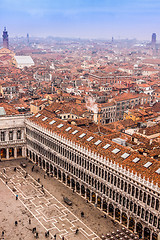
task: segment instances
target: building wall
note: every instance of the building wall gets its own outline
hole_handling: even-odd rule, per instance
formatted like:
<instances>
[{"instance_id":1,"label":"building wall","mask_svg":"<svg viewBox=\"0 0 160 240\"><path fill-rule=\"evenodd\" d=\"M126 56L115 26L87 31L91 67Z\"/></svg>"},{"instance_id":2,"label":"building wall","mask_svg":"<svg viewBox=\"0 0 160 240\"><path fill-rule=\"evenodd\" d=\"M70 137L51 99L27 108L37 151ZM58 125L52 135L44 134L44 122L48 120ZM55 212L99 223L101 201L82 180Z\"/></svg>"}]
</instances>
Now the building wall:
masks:
<instances>
[{"instance_id":1,"label":"building wall","mask_svg":"<svg viewBox=\"0 0 160 240\"><path fill-rule=\"evenodd\" d=\"M24 116L20 116L16 115L18 116L5 116L0 118L0 159L3 160L8 160L16 158L25 158L26 154L26 142L25 129L25 125L24 121L25 117Z\"/></svg>"},{"instance_id":2,"label":"building wall","mask_svg":"<svg viewBox=\"0 0 160 240\"><path fill-rule=\"evenodd\" d=\"M92 152L81 147L64 138L45 129L27 120L26 123L27 151L27 157L52 174L68 186L75 190L89 201L93 203L103 211L119 222L127 227L134 232L138 232L139 236L148 236L150 237L145 239L156 239L160 230L160 205L159 188L150 183L138 176L121 168L118 164L112 163L112 160L106 159L97 155Z\"/></svg>"}]
</instances>

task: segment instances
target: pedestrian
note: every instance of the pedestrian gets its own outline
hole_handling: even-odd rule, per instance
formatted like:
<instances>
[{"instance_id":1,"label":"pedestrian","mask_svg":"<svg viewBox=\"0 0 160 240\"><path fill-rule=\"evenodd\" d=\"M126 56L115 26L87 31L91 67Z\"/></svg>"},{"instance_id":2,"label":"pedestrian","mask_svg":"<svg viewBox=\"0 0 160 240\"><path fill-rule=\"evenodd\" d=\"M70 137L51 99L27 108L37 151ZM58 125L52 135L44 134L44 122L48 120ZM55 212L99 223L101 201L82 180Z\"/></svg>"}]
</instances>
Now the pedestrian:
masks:
<instances>
[{"instance_id":1,"label":"pedestrian","mask_svg":"<svg viewBox=\"0 0 160 240\"><path fill-rule=\"evenodd\" d=\"M29 217L29 224L31 224L31 219Z\"/></svg>"},{"instance_id":2,"label":"pedestrian","mask_svg":"<svg viewBox=\"0 0 160 240\"><path fill-rule=\"evenodd\" d=\"M44 174L44 179L46 179L46 174Z\"/></svg>"},{"instance_id":3,"label":"pedestrian","mask_svg":"<svg viewBox=\"0 0 160 240\"><path fill-rule=\"evenodd\" d=\"M36 228L35 226L32 230L32 233L35 233L36 232Z\"/></svg>"},{"instance_id":4,"label":"pedestrian","mask_svg":"<svg viewBox=\"0 0 160 240\"><path fill-rule=\"evenodd\" d=\"M4 168L3 170L4 174L6 172Z\"/></svg>"},{"instance_id":5,"label":"pedestrian","mask_svg":"<svg viewBox=\"0 0 160 240\"><path fill-rule=\"evenodd\" d=\"M16 222L15 220L15 226L19 225L18 224L17 220Z\"/></svg>"},{"instance_id":6,"label":"pedestrian","mask_svg":"<svg viewBox=\"0 0 160 240\"><path fill-rule=\"evenodd\" d=\"M34 165L32 168L32 173L34 169Z\"/></svg>"},{"instance_id":7,"label":"pedestrian","mask_svg":"<svg viewBox=\"0 0 160 240\"><path fill-rule=\"evenodd\" d=\"M79 229L77 228L75 233L78 234Z\"/></svg>"},{"instance_id":8,"label":"pedestrian","mask_svg":"<svg viewBox=\"0 0 160 240\"><path fill-rule=\"evenodd\" d=\"M43 185L41 185L42 190L43 189Z\"/></svg>"},{"instance_id":9,"label":"pedestrian","mask_svg":"<svg viewBox=\"0 0 160 240\"><path fill-rule=\"evenodd\" d=\"M84 217L84 212L81 212L81 217Z\"/></svg>"},{"instance_id":10,"label":"pedestrian","mask_svg":"<svg viewBox=\"0 0 160 240\"><path fill-rule=\"evenodd\" d=\"M16 196L16 200L18 200L18 193Z\"/></svg>"},{"instance_id":11,"label":"pedestrian","mask_svg":"<svg viewBox=\"0 0 160 240\"><path fill-rule=\"evenodd\" d=\"M47 231L47 237L49 237L49 231Z\"/></svg>"},{"instance_id":12,"label":"pedestrian","mask_svg":"<svg viewBox=\"0 0 160 240\"><path fill-rule=\"evenodd\" d=\"M14 171L16 172L16 167L14 167Z\"/></svg>"},{"instance_id":13,"label":"pedestrian","mask_svg":"<svg viewBox=\"0 0 160 240\"><path fill-rule=\"evenodd\" d=\"M37 181L38 181L39 184L40 182L40 178L39 177Z\"/></svg>"},{"instance_id":14,"label":"pedestrian","mask_svg":"<svg viewBox=\"0 0 160 240\"><path fill-rule=\"evenodd\" d=\"M54 238L56 240L56 235L55 233Z\"/></svg>"},{"instance_id":15,"label":"pedestrian","mask_svg":"<svg viewBox=\"0 0 160 240\"><path fill-rule=\"evenodd\" d=\"M2 231L2 238L4 235L4 231Z\"/></svg>"},{"instance_id":16,"label":"pedestrian","mask_svg":"<svg viewBox=\"0 0 160 240\"><path fill-rule=\"evenodd\" d=\"M62 240L64 240L64 236L63 235Z\"/></svg>"},{"instance_id":17,"label":"pedestrian","mask_svg":"<svg viewBox=\"0 0 160 240\"><path fill-rule=\"evenodd\" d=\"M36 232L36 238L40 237L38 236L38 232Z\"/></svg>"},{"instance_id":18,"label":"pedestrian","mask_svg":"<svg viewBox=\"0 0 160 240\"><path fill-rule=\"evenodd\" d=\"M8 182L6 180L6 186Z\"/></svg>"}]
</instances>

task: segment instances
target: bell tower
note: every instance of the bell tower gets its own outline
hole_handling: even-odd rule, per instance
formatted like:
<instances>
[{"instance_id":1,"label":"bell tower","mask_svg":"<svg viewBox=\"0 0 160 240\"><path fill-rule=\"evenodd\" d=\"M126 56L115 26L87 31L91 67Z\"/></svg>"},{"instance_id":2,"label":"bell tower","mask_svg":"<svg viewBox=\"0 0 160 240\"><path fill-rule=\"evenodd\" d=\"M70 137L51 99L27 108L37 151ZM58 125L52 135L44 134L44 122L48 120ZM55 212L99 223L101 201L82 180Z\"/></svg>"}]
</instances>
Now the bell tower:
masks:
<instances>
[{"instance_id":1,"label":"bell tower","mask_svg":"<svg viewBox=\"0 0 160 240\"><path fill-rule=\"evenodd\" d=\"M8 32L6 31L6 27L4 27L3 36L2 34L3 40L3 48L5 48L9 49L9 45L8 36Z\"/></svg>"}]
</instances>

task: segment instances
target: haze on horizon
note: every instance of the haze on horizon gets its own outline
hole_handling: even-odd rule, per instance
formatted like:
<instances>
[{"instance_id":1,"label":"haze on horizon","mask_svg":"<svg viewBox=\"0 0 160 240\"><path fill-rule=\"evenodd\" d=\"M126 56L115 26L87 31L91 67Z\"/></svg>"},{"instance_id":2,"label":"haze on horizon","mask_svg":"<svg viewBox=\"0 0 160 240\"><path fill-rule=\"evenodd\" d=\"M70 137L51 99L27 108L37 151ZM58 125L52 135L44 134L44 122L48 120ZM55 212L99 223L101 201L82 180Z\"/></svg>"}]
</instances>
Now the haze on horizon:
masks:
<instances>
[{"instance_id":1,"label":"haze on horizon","mask_svg":"<svg viewBox=\"0 0 160 240\"><path fill-rule=\"evenodd\" d=\"M3 31L4 26L6 26L10 37L19 36L26 36L27 32L31 36L48 37L46 36L77 38L88 38L111 39L113 37L117 39L121 38L130 38L128 39L136 38L140 40L150 40L153 32L157 32L157 40L160 40L160 29L159 25L160 21L160 0L22 0L0 0L0 31Z\"/></svg>"}]
</instances>

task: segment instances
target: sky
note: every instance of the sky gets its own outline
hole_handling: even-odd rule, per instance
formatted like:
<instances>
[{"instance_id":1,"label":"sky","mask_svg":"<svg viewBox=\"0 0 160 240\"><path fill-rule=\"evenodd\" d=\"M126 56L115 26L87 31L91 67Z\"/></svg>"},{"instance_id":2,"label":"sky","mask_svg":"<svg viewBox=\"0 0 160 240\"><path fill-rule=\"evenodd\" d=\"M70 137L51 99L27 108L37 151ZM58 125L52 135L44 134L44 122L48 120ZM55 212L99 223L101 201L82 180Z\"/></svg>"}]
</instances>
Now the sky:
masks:
<instances>
[{"instance_id":1,"label":"sky","mask_svg":"<svg viewBox=\"0 0 160 240\"><path fill-rule=\"evenodd\" d=\"M160 40L160 0L0 0L0 31L2 32L4 27L6 26L10 36L26 36L28 32L30 36L48 37L47 36L59 37L101 39L111 39L112 35L116 39L122 39L127 38L131 39L136 38L140 40L150 40L153 32L157 33L157 40Z\"/></svg>"}]
</instances>

